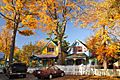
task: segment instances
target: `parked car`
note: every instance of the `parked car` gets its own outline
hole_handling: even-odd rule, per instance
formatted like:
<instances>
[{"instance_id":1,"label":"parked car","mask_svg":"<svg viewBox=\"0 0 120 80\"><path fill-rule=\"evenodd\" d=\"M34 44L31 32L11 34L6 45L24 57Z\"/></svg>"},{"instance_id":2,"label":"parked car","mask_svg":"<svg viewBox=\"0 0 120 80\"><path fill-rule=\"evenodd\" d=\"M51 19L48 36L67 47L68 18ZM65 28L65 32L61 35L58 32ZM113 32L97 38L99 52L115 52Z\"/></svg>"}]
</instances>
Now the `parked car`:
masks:
<instances>
[{"instance_id":1,"label":"parked car","mask_svg":"<svg viewBox=\"0 0 120 80\"><path fill-rule=\"evenodd\" d=\"M45 67L43 67L43 68L39 70L35 70L33 73L33 75L39 79L42 78L47 78L52 79L54 77L60 76L64 76L65 75L64 71L60 70L57 66L51 66L47 68Z\"/></svg>"},{"instance_id":2,"label":"parked car","mask_svg":"<svg viewBox=\"0 0 120 80\"><path fill-rule=\"evenodd\" d=\"M7 66L3 69L3 71L6 75L8 78L12 78L18 76L25 78L27 73L27 67L25 63L12 63L11 65Z\"/></svg>"}]
</instances>

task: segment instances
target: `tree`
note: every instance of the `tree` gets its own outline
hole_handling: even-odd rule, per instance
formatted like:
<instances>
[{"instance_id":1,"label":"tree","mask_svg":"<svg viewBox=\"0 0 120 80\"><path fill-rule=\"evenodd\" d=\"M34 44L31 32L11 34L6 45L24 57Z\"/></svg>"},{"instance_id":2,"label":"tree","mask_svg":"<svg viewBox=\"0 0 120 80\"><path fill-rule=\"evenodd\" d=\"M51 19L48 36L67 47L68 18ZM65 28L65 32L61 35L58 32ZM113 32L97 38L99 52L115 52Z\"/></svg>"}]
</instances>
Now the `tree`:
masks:
<instances>
[{"instance_id":1,"label":"tree","mask_svg":"<svg viewBox=\"0 0 120 80\"><path fill-rule=\"evenodd\" d=\"M38 50L35 52L38 53L42 54L42 52L46 47L46 45L47 47L49 42L45 42L45 40L39 40L41 41L37 41L35 45L38 47Z\"/></svg>"},{"instance_id":2,"label":"tree","mask_svg":"<svg viewBox=\"0 0 120 80\"><path fill-rule=\"evenodd\" d=\"M29 43L31 44L24 45L22 48L22 54L21 52L20 57L22 57L22 60L20 61L26 62L24 63L30 64L30 57L34 54L39 51L39 47L35 44Z\"/></svg>"},{"instance_id":3,"label":"tree","mask_svg":"<svg viewBox=\"0 0 120 80\"><path fill-rule=\"evenodd\" d=\"M112 39L112 37L108 34L110 34L110 30L112 30L115 24L118 23L119 23L120 17L119 18L120 12L119 13L120 9L119 5L120 1L118 0L107 0L95 1L97 0L89 1L89 0L86 2L86 6L87 4L89 8L84 7L87 9L85 10L84 11L85 14L79 15L80 14L82 13L80 13L78 14L79 18L78 19L77 21L82 21L81 27L82 26L86 27L84 26L86 26L91 29L96 30L100 31L99 30L103 31L98 35L99 34L94 34L99 37L100 37L102 42L101 41L101 45L100 48L97 49L101 49L97 51L100 51L101 50L102 55L98 56L100 57L101 56L103 60L102 59L104 66L104 68L107 69L107 61L106 56L107 58L107 53L110 53L106 51L108 50L107 49L110 44L107 43L109 43L109 39L108 39L109 37L111 41ZM111 46L112 47L114 46L116 48L113 43Z\"/></svg>"},{"instance_id":4,"label":"tree","mask_svg":"<svg viewBox=\"0 0 120 80\"><path fill-rule=\"evenodd\" d=\"M12 42L10 47L10 51L9 64L12 63L13 59L14 52L15 46L16 35L17 33L18 32L23 35L28 36L32 35L33 34L34 34L32 30L33 29L37 28L37 22L36 18L34 18L33 14L29 11L28 6L30 6L30 4L34 3L32 2L31 2L28 0L29 1L25 0L1 0L0 5L0 15L5 21L6 19L6 27L11 30L12 30Z\"/></svg>"},{"instance_id":5,"label":"tree","mask_svg":"<svg viewBox=\"0 0 120 80\"><path fill-rule=\"evenodd\" d=\"M86 25L91 24L92 26L92 28L97 28L101 26L102 25L108 26L109 28L113 27L116 23L117 21L119 22L120 17L119 15L120 9L119 5L120 1L118 0L111 0L97 1L96 0L90 1L88 0L85 4L90 8L86 8L86 10L84 10L84 12L85 14L80 15L80 13L78 13L78 20L81 21L82 21L82 25L84 26L88 26Z\"/></svg>"},{"instance_id":6,"label":"tree","mask_svg":"<svg viewBox=\"0 0 120 80\"><path fill-rule=\"evenodd\" d=\"M107 68L107 64L108 65L107 63L111 63L111 61L114 59L118 59L117 52L118 54L119 49L117 43L117 42L112 40L107 32L103 33L103 31L105 30L101 29L94 34L97 34L93 36L87 40L87 45L90 50L92 54L92 56L97 57L98 60L102 63L103 63L103 66ZM107 60L106 61L106 62L103 61Z\"/></svg>"},{"instance_id":7,"label":"tree","mask_svg":"<svg viewBox=\"0 0 120 80\"><path fill-rule=\"evenodd\" d=\"M25 45L22 47L23 53L26 53L24 54L28 55L29 58L32 54L33 54L38 51L39 47L35 44L29 43L31 44Z\"/></svg>"},{"instance_id":8,"label":"tree","mask_svg":"<svg viewBox=\"0 0 120 80\"><path fill-rule=\"evenodd\" d=\"M9 59L10 50L11 38L12 35L10 30L6 28L4 28L3 28L1 33L0 31L0 52L4 52L5 54L5 59L7 62L7 59Z\"/></svg>"},{"instance_id":9,"label":"tree","mask_svg":"<svg viewBox=\"0 0 120 80\"><path fill-rule=\"evenodd\" d=\"M13 55L14 62L20 62L21 61L20 56L22 52L22 50L17 47L15 47L14 52L14 57Z\"/></svg>"}]
</instances>

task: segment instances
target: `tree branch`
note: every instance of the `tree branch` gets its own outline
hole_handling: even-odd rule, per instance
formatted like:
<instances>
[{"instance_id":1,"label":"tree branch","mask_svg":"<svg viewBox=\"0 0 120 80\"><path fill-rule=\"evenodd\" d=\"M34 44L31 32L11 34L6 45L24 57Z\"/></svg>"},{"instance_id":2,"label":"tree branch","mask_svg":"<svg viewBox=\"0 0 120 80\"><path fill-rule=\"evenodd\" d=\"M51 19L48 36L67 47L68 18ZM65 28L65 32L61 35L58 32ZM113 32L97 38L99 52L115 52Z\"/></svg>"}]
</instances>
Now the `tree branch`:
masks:
<instances>
[{"instance_id":1,"label":"tree branch","mask_svg":"<svg viewBox=\"0 0 120 80\"><path fill-rule=\"evenodd\" d=\"M0 15L4 18L14 22L15 21L7 17L3 14L0 12Z\"/></svg>"}]
</instances>

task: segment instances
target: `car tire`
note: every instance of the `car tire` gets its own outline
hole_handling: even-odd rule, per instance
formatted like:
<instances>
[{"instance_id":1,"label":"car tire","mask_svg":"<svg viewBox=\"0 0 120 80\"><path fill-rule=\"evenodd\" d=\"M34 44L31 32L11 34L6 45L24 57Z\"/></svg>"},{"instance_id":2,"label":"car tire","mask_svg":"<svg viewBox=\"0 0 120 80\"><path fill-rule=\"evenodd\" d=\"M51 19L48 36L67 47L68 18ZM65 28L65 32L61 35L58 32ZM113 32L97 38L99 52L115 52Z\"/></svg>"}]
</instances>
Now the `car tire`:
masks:
<instances>
[{"instance_id":1,"label":"car tire","mask_svg":"<svg viewBox=\"0 0 120 80\"><path fill-rule=\"evenodd\" d=\"M24 73L23 78L26 78L26 74L25 75Z\"/></svg>"},{"instance_id":2,"label":"car tire","mask_svg":"<svg viewBox=\"0 0 120 80\"><path fill-rule=\"evenodd\" d=\"M6 70L7 69L3 68L3 73L6 74Z\"/></svg>"},{"instance_id":3,"label":"car tire","mask_svg":"<svg viewBox=\"0 0 120 80\"><path fill-rule=\"evenodd\" d=\"M8 76L9 79L13 79L13 76L9 75Z\"/></svg>"},{"instance_id":4,"label":"car tire","mask_svg":"<svg viewBox=\"0 0 120 80\"><path fill-rule=\"evenodd\" d=\"M36 77L39 79L41 79L41 77Z\"/></svg>"},{"instance_id":5,"label":"car tire","mask_svg":"<svg viewBox=\"0 0 120 80\"><path fill-rule=\"evenodd\" d=\"M53 77L51 73L49 76L49 79L52 79Z\"/></svg>"},{"instance_id":6,"label":"car tire","mask_svg":"<svg viewBox=\"0 0 120 80\"><path fill-rule=\"evenodd\" d=\"M62 71L61 76L63 77L65 75Z\"/></svg>"}]
</instances>

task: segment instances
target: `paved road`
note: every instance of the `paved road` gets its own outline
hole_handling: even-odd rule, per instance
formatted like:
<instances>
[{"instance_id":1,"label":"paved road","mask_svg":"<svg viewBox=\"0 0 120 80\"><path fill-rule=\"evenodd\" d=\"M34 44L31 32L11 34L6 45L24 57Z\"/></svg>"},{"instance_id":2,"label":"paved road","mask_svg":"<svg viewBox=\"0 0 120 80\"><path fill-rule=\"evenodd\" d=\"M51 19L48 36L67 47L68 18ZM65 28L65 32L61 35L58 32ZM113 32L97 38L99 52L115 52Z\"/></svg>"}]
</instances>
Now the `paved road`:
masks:
<instances>
[{"instance_id":1,"label":"paved road","mask_svg":"<svg viewBox=\"0 0 120 80\"><path fill-rule=\"evenodd\" d=\"M37 78L36 78L32 75L29 74L25 77L27 78L21 78L9 79L7 78L9 77L5 76L5 74L0 74L0 80L38 80Z\"/></svg>"},{"instance_id":2,"label":"paved road","mask_svg":"<svg viewBox=\"0 0 120 80\"><path fill-rule=\"evenodd\" d=\"M103 77L98 77L98 76L64 76L64 77L53 78L52 80L120 80L120 78L111 78L111 77L106 77L106 76L103 76ZM9 79L4 74L0 74L0 80L41 80L41 79L38 79L36 78L33 75L29 74L26 76L26 78L16 78L16 79ZM44 79L44 80L48 80L48 79ZM43 80L43 79L42 80Z\"/></svg>"}]
</instances>

